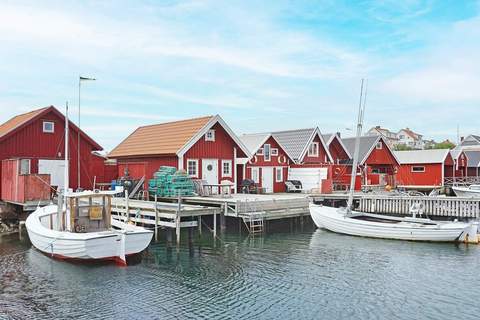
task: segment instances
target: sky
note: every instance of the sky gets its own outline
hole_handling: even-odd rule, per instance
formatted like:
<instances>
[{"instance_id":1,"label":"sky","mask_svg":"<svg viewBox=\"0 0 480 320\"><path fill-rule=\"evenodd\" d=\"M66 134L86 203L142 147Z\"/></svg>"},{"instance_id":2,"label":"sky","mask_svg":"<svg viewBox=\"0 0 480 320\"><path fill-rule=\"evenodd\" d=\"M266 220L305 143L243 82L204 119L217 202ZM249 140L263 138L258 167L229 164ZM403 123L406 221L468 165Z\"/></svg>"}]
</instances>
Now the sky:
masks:
<instances>
[{"instance_id":1,"label":"sky","mask_svg":"<svg viewBox=\"0 0 480 320\"><path fill-rule=\"evenodd\" d=\"M457 141L457 125L461 136L480 132L480 1L414 1L338 1L330 0L308 1L211 1L207 0L189 1L0 1L0 123L19 113L53 104L63 112L68 100L72 120L78 122L78 76L95 77L96 81L82 83L81 100L81 127L105 149L109 151L139 126L219 113L237 134L283 130L318 126L322 132L341 132L343 136L350 135L356 120L361 78L368 79L365 121L365 130L377 124L396 130L406 126L430 139Z\"/></svg>"}]
</instances>

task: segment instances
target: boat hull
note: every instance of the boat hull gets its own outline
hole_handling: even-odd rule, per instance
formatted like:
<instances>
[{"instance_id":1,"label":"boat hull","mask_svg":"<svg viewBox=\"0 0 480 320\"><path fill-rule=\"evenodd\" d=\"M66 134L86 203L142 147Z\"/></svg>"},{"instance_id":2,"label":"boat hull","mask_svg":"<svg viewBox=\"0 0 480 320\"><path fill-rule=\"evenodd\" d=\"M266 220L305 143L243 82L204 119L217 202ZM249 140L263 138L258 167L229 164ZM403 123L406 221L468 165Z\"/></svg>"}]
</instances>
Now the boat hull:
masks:
<instances>
[{"instance_id":1,"label":"boat hull","mask_svg":"<svg viewBox=\"0 0 480 320\"><path fill-rule=\"evenodd\" d=\"M110 260L114 261L123 260L128 256L142 252L149 244L153 235L152 231L121 223L125 230L110 230L98 232L84 233L75 233L58 231L45 227L45 221L49 221L56 220L50 217L56 215L57 209L57 205L50 205L36 210L26 219L26 228L31 242L34 247L45 254L58 258L64 259L81 260ZM118 225L119 221L114 223Z\"/></svg>"},{"instance_id":2,"label":"boat hull","mask_svg":"<svg viewBox=\"0 0 480 320\"><path fill-rule=\"evenodd\" d=\"M393 223L377 222L361 220L346 216L337 208L311 204L310 209L311 216L317 227L322 228L338 233L356 236L389 239L416 241L445 242L449 242L462 241L466 236L471 225L466 223L448 222L430 225L424 225L416 223L405 222Z\"/></svg>"},{"instance_id":3,"label":"boat hull","mask_svg":"<svg viewBox=\"0 0 480 320\"><path fill-rule=\"evenodd\" d=\"M480 198L480 190L473 190L468 188L458 187L452 187L452 189L457 197L477 198Z\"/></svg>"}]
</instances>

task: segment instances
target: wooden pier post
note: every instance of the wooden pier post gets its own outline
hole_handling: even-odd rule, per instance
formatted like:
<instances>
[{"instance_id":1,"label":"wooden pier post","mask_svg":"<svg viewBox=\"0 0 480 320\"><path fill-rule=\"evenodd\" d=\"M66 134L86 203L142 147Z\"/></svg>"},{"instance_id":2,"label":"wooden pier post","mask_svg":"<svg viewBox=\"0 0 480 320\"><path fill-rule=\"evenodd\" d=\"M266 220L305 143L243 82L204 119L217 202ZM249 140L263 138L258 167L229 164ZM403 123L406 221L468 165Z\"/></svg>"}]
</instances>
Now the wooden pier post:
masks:
<instances>
[{"instance_id":1,"label":"wooden pier post","mask_svg":"<svg viewBox=\"0 0 480 320\"><path fill-rule=\"evenodd\" d=\"M126 217L125 223L128 223L129 221L129 198L128 191L126 188L125 193L125 208L126 210L125 215L125 219Z\"/></svg>"},{"instance_id":2,"label":"wooden pier post","mask_svg":"<svg viewBox=\"0 0 480 320\"><path fill-rule=\"evenodd\" d=\"M155 194L155 233L154 231L155 238L155 242L158 242L158 216L157 199L157 194Z\"/></svg>"},{"instance_id":3,"label":"wooden pier post","mask_svg":"<svg viewBox=\"0 0 480 320\"><path fill-rule=\"evenodd\" d=\"M215 240L217 236L217 215L216 210L213 216L213 234Z\"/></svg>"},{"instance_id":4,"label":"wooden pier post","mask_svg":"<svg viewBox=\"0 0 480 320\"><path fill-rule=\"evenodd\" d=\"M198 233L200 237L202 234L202 216L198 216Z\"/></svg>"},{"instance_id":5,"label":"wooden pier post","mask_svg":"<svg viewBox=\"0 0 480 320\"><path fill-rule=\"evenodd\" d=\"M225 231L226 227L226 215L228 212L228 207L227 203L224 203L224 207L222 212L220 216L220 222L221 232Z\"/></svg>"},{"instance_id":6,"label":"wooden pier post","mask_svg":"<svg viewBox=\"0 0 480 320\"><path fill-rule=\"evenodd\" d=\"M178 197L178 207L177 209L175 223L176 221L176 240L177 248L180 244L180 233L181 229L180 225L181 217L181 194L179 194Z\"/></svg>"}]
</instances>

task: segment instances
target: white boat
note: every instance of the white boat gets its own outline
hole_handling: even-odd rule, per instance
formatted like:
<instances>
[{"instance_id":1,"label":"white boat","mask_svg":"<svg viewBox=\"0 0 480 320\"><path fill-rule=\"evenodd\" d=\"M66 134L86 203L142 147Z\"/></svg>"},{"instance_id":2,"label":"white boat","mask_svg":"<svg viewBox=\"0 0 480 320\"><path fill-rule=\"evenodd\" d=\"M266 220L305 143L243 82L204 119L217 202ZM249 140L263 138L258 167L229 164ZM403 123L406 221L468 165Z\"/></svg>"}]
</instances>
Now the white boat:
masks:
<instances>
[{"instance_id":1,"label":"white boat","mask_svg":"<svg viewBox=\"0 0 480 320\"><path fill-rule=\"evenodd\" d=\"M468 187L463 187L453 186L452 188L457 197L471 197L480 198L480 185L471 185Z\"/></svg>"},{"instance_id":2,"label":"white boat","mask_svg":"<svg viewBox=\"0 0 480 320\"><path fill-rule=\"evenodd\" d=\"M112 260L126 266L126 257L143 251L149 244L153 235L153 231L112 219L111 214L111 199L116 191L89 191L73 193L68 191L69 172L68 151L69 140L68 135L69 130L68 107L68 102L66 108L65 133L65 165L63 194L58 197L58 205L49 205L38 209L28 216L25 224L30 240L36 249L55 258L89 261L87 260Z\"/></svg>"},{"instance_id":3,"label":"white boat","mask_svg":"<svg viewBox=\"0 0 480 320\"><path fill-rule=\"evenodd\" d=\"M354 157L353 161L350 185L350 191L346 208L337 208L314 204L310 204L310 213L313 220L317 227L326 229L335 232L350 235L377 238L418 241L449 242L459 241L478 242L477 231L478 223L447 222L438 222L427 219L416 217L424 212L420 204L414 204L406 214L412 213L414 216L402 218L379 214L373 214L357 212L353 210L353 198L356 175L352 173L357 171L359 152L359 147L360 137L362 130L365 107L365 98L363 90L363 79L360 98Z\"/></svg>"},{"instance_id":4,"label":"white boat","mask_svg":"<svg viewBox=\"0 0 480 320\"><path fill-rule=\"evenodd\" d=\"M344 208L336 208L320 205L310 204L310 213L314 222L319 228L323 228L333 232L356 236L390 239L417 241L444 242L449 242L475 240L477 229L477 224L457 222L437 222L429 219L415 218L409 217L403 218L380 215L369 214L353 211L349 212Z\"/></svg>"},{"instance_id":5,"label":"white boat","mask_svg":"<svg viewBox=\"0 0 480 320\"><path fill-rule=\"evenodd\" d=\"M84 261L93 260L107 260L114 261L122 265L126 265L126 257L142 252L149 244L153 235L153 231L113 219L110 212L112 192L97 192L88 191L79 193L66 194L67 206L63 206L61 211L57 205L49 205L38 209L29 215L26 221L26 227L30 240L35 248L44 253L55 258Z\"/></svg>"}]
</instances>

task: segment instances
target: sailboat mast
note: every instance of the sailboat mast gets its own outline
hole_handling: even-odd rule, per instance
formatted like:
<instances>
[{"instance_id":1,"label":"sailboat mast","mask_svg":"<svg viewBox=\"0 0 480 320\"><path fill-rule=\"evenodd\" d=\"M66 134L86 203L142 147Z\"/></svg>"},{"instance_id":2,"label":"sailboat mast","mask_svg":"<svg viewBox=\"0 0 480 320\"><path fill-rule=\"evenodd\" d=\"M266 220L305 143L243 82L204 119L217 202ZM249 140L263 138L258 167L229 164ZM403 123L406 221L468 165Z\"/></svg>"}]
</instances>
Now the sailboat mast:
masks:
<instances>
[{"instance_id":1,"label":"sailboat mast","mask_svg":"<svg viewBox=\"0 0 480 320\"><path fill-rule=\"evenodd\" d=\"M354 154L353 160L351 177L350 186L350 191L348 199L347 208L348 211L352 210L354 192L355 190L355 186L359 157L360 137L362 133L363 123L363 119L365 107L366 97L366 84L364 93L364 87L365 81L363 78L361 81L361 89L359 102L358 113L357 129L356 134Z\"/></svg>"},{"instance_id":2,"label":"sailboat mast","mask_svg":"<svg viewBox=\"0 0 480 320\"><path fill-rule=\"evenodd\" d=\"M63 189L64 195L64 202L66 210L65 209L66 217L66 222L67 230L70 231L70 219L67 208L67 194L69 187L69 158L68 160L69 152L69 129L68 106L68 101L66 102L65 123L65 152L64 175L64 191Z\"/></svg>"}]
</instances>

